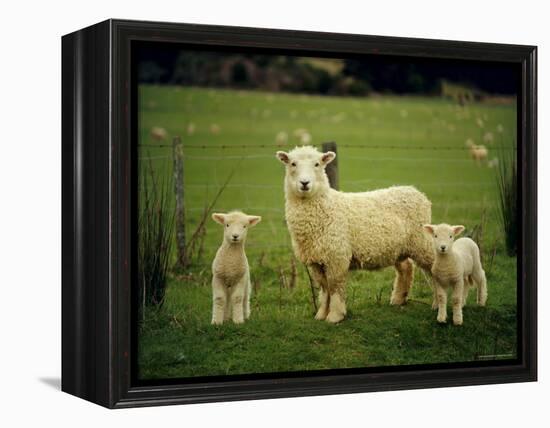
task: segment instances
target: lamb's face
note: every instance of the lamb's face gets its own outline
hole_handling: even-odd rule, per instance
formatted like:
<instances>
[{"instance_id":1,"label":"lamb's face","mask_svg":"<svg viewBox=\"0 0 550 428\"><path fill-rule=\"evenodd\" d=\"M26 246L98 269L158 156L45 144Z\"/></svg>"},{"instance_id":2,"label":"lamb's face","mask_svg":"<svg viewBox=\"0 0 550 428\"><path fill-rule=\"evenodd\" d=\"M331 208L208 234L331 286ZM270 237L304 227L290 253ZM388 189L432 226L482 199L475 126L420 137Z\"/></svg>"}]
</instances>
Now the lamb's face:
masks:
<instances>
[{"instance_id":1,"label":"lamb's face","mask_svg":"<svg viewBox=\"0 0 550 428\"><path fill-rule=\"evenodd\" d=\"M240 212L231 212L227 214L215 213L212 216L213 220L224 226L224 240L230 244L237 244L245 241L248 229L258 224L261 220L261 216L250 216Z\"/></svg>"},{"instance_id":2,"label":"lamb's face","mask_svg":"<svg viewBox=\"0 0 550 428\"><path fill-rule=\"evenodd\" d=\"M325 168L337 155L333 152L322 153L313 147L309 146L303 147L298 147L288 153L281 151L277 152L277 157L286 166L286 181L287 191L291 192L295 195L302 198L308 198L314 196L320 191L328 186L328 180L325 172Z\"/></svg>"},{"instance_id":3,"label":"lamb's face","mask_svg":"<svg viewBox=\"0 0 550 428\"><path fill-rule=\"evenodd\" d=\"M455 226L451 226L447 224L441 224L437 225L424 225L424 230L432 236L435 251L440 254L445 254L451 252L455 237L459 235L464 230L464 226L460 225Z\"/></svg>"}]
</instances>

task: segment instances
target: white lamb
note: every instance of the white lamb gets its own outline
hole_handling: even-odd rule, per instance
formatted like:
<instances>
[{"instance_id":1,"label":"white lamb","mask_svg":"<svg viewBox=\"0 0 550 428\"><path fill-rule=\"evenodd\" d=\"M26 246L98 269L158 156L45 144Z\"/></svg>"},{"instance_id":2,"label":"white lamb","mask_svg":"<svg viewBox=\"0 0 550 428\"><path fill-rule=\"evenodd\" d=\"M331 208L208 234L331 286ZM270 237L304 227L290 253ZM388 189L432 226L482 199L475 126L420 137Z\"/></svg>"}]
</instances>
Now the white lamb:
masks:
<instances>
[{"instance_id":1,"label":"white lamb","mask_svg":"<svg viewBox=\"0 0 550 428\"><path fill-rule=\"evenodd\" d=\"M378 269L394 265L396 273L390 304L405 304L413 279L413 260L429 273L434 259L430 238L422 231L422 226L431 216L431 204L424 194L409 186L395 187L360 193L345 193L330 188L325 168L336 156L333 152L322 153L310 145L296 148L289 153L278 151L277 156L286 167L285 182L285 215L294 251L298 259L307 265L313 277L320 286L320 305L315 318L333 323L341 321L346 316L345 291L346 279L349 268Z\"/></svg>"},{"instance_id":2,"label":"white lamb","mask_svg":"<svg viewBox=\"0 0 550 428\"><path fill-rule=\"evenodd\" d=\"M234 323L243 323L250 315L250 300L251 288L249 267L244 248L248 228L257 225L261 220L260 216L250 216L238 211L234 211L227 214L217 213L212 214L213 220L224 226L224 237L222 243L217 252L212 265L213 281L212 279L213 299L212 324L223 324L224 320L232 319Z\"/></svg>"},{"instance_id":3,"label":"white lamb","mask_svg":"<svg viewBox=\"0 0 550 428\"><path fill-rule=\"evenodd\" d=\"M462 326L463 320L462 308L466 303L470 286L477 286L477 303L484 307L487 299L487 289L485 273L481 264L479 247L471 238L462 238L454 240L464 229L464 225L452 226L445 224L435 225L425 224L424 229L432 236L435 258L432 269L432 275L435 283L438 305L437 321L445 324L447 317L447 288L452 287L453 324Z\"/></svg>"}]
</instances>

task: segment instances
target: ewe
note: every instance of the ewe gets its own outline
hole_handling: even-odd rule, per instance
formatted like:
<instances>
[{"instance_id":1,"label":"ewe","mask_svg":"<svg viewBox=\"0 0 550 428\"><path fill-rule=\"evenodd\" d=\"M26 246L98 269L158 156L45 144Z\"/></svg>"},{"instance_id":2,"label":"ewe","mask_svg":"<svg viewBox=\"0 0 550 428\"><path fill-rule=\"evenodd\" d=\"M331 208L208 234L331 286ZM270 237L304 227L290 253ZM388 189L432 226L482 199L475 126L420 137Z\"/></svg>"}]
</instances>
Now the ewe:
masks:
<instances>
[{"instance_id":1,"label":"ewe","mask_svg":"<svg viewBox=\"0 0 550 428\"><path fill-rule=\"evenodd\" d=\"M330 188L325 168L336 156L333 152L322 153L310 146L296 148L289 153L278 151L277 156L286 167L285 182L285 215L294 251L298 259L307 265L312 275L321 288L319 297L320 305L315 318L333 323L341 321L346 316L345 292L346 276L350 268L377 269L394 265L396 273L390 304L405 304L413 278L413 260L429 273L433 260L432 246L428 236L423 232L422 227L431 217L431 204L424 194L412 187L394 187L361 193L343 193Z\"/></svg>"},{"instance_id":2,"label":"ewe","mask_svg":"<svg viewBox=\"0 0 550 428\"><path fill-rule=\"evenodd\" d=\"M157 141L162 141L166 139L168 135L166 130L164 128L160 127L153 127L150 133L152 138Z\"/></svg>"},{"instance_id":3,"label":"ewe","mask_svg":"<svg viewBox=\"0 0 550 428\"><path fill-rule=\"evenodd\" d=\"M253 227L261 221L261 216L250 216L238 211L234 211L227 214L217 213L212 214L213 220L224 226L224 237L222 243L217 252L212 265L213 278L212 282L213 294L213 303L212 324L222 324L225 320L232 319L234 323L242 323L250 316L250 298L251 288L249 267L244 247L248 227Z\"/></svg>"},{"instance_id":4,"label":"ewe","mask_svg":"<svg viewBox=\"0 0 550 428\"><path fill-rule=\"evenodd\" d=\"M475 242L469 238L461 238L454 241L454 238L464 230L464 226L450 226L446 224L434 225L425 224L424 229L432 236L435 258L432 269L432 275L435 283L438 306L437 322L445 323L447 318L447 288L452 287L453 324L462 326L463 320L462 308L466 303L470 286L477 285L477 303L481 306L485 306L487 295L487 289L485 273L481 265L479 248Z\"/></svg>"}]
</instances>

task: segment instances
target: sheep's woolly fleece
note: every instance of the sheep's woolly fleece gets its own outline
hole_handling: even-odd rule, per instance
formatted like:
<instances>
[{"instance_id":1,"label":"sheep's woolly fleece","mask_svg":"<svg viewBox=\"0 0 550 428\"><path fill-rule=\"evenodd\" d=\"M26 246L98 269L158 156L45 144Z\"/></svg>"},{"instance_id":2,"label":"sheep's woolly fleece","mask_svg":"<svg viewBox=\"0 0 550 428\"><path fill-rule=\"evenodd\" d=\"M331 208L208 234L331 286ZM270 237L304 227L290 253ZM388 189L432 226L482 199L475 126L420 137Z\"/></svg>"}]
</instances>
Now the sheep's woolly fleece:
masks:
<instances>
[{"instance_id":1,"label":"sheep's woolly fleece","mask_svg":"<svg viewBox=\"0 0 550 428\"><path fill-rule=\"evenodd\" d=\"M354 193L341 192L330 188L327 176L323 172L316 195L310 198L299 198L291 188L288 167L285 179L285 189L286 201L285 206L286 218L296 256L303 262L307 264L317 263L322 265L340 263L345 270L352 261L367 269L376 269L395 265L396 261L410 257L422 268L430 270L434 258L431 241L423 231L423 225L431 221L431 203L424 194L411 186L397 186L368 192ZM322 154L310 146L296 148L289 153L289 159L317 158Z\"/></svg>"}]
</instances>

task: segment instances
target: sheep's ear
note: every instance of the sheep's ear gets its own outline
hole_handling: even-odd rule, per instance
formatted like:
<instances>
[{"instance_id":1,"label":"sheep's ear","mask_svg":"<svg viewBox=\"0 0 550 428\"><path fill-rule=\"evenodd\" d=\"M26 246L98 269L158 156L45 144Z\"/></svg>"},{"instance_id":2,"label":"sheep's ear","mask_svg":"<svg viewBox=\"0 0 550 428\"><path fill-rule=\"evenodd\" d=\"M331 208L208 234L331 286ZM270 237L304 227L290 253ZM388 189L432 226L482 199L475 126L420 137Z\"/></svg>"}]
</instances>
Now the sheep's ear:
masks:
<instances>
[{"instance_id":1,"label":"sheep's ear","mask_svg":"<svg viewBox=\"0 0 550 428\"><path fill-rule=\"evenodd\" d=\"M282 163L287 164L288 164L290 160L289 157L288 153L287 153L283 151L277 151L276 154L277 157Z\"/></svg>"},{"instance_id":2,"label":"sheep's ear","mask_svg":"<svg viewBox=\"0 0 550 428\"><path fill-rule=\"evenodd\" d=\"M261 216L248 216L248 222L251 227L257 225L261 220L262 219Z\"/></svg>"},{"instance_id":3,"label":"sheep's ear","mask_svg":"<svg viewBox=\"0 0 550 428\"><path fill-rule=\"evenodd\" d=\"M321 157L321 162L325 165L329 164L331 162L335 159L336 155L334 152L330 151L323 153Z\"/></svg>"},{"instance_id":4,"label":"sheep's ear","mask_svg":"<svg viewBox=\"0 0 550 428\"><path fill-rule=\"evenodd\" d=\"M464 231L465 227L462 225L458 225L456 226L452 226L453 234L456 236L460 234Z\"/></svg>"},{"instance_id":5,"label":"sheep's ear","mask_svg":"<svg viewBox=\"0 0 550 428\"><path fill-rule=\"evenodd\" d=\"M212 219L218 223L222 225L224 225L225 221L225 214L219 213L213 213L212 215Z\"/></svg>"},{"instance_id":6,"label":"sheep's ear","mask_svg":"<svg viewBox=\"0 0 550 428\"><path fill-rule=\"evenodd\" d=\"M427 232L432 235L434 234L434 229L433 225L428 224L424 224L426 225L423 225L423 229Z\"/></svg>"}]
</instances>

